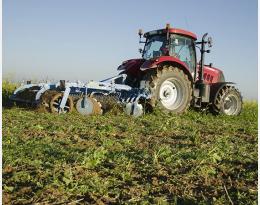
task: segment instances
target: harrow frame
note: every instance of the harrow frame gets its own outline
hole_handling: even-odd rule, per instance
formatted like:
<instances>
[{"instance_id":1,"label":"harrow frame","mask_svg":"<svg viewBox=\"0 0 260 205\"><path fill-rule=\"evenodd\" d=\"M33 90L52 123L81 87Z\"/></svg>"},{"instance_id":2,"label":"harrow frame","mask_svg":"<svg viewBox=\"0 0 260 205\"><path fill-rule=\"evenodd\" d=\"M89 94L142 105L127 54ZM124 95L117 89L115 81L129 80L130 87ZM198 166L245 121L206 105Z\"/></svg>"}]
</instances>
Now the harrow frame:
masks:
<instances>
[{"instance_id":1,"label":"harrow frame","mask_svg":"<svg viewBox=\"0 0 260 205\"><path fill-rule=\"evenodd\" d=\"M142 99L145 101L151 98L149 90L145 88L133 88L130 86L123 84L126 78L126 74L122 74L100 81L90 81L86 83L83 83L79 81L75 82L65 82L64 80L60 80L60 82L54 83L45 83L33 84L31 83L22 85L14 91L13 95L10 96L10 99L15 102L23 102L32 104L37 105L41 103L41 97L46 91L51 90L62 92L63 96L59 106L59 112L57 113L62 113L65 106L67 100L69 96L80 96L84 98L91 96L95 94L101 94L104 98L112 95L116 97L118 103L124 104L125 107L128 107L128 114L134 115L135 110L138 105L140 108L139 100ZM19 97L19 93L21 93L28 89L32 89L31 91L35 93L35 98L32 100L24 99ZM115 83L115 79L116 80L120 78L122 78L122 84ZM31 88L36 88L34 90Z\"/></svg>"}]
</instances>

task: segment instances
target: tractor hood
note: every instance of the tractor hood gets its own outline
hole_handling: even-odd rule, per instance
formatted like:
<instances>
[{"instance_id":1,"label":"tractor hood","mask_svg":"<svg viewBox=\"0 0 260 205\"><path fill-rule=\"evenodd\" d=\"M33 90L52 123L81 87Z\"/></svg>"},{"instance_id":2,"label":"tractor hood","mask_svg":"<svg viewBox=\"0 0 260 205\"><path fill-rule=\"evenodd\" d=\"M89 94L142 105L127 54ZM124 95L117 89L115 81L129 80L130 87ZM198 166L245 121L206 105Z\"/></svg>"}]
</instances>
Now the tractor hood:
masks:
<instances>
[{"instance_id":1,"label":"tractor hood","mask_svg":"<svg viewBox=\"0 0 260 205\"><path fill-rule=\"evenodd\" d=\"M225 82L225 78L222 70L218 68L214 67L211 66L213 65L204 65L204 69L203 73L204 72L203 76L204 82L209 84L212 83ZM196 81L200 80L199 79L198 77L200 69L200 65L198 62L197 67L197 72L196 77L197 75Z\"/></svg>"},{"instance_id":2,"label":"tractor hood","mask_svg":"<svg viewBox=\"0 0 260 205\"><path fill-rule=\"evenodd\" d=\"M213 67L209 65L204 65L204 80L206 83L210 83L225 82L225 78L223 73L222 70L219 69L215 67ZM199 66L198 69L199 71Z\"/></svg>"}]
</instances>

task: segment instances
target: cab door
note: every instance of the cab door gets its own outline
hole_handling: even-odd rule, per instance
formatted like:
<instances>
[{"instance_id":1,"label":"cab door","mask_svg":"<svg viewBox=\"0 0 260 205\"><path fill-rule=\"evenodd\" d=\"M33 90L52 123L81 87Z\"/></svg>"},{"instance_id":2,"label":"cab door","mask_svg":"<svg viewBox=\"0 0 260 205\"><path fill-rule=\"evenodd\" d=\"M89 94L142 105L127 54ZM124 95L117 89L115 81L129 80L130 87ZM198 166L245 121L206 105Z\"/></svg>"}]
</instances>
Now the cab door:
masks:
<instances>
[{"instance_id":1,"label":"cab door","mask_svg":"<svg viewBox=\"0 0 260 205\"><path fill-rule=\"evenodd\" d=\"M179 59L186 64L192 74L193 76L194 74L196 63L196 58L195 45L194 40L184 36L176 34L172 34L171 37L170 41L170 46L169 53L170 55Z\"/></svg>"}]
</instances>

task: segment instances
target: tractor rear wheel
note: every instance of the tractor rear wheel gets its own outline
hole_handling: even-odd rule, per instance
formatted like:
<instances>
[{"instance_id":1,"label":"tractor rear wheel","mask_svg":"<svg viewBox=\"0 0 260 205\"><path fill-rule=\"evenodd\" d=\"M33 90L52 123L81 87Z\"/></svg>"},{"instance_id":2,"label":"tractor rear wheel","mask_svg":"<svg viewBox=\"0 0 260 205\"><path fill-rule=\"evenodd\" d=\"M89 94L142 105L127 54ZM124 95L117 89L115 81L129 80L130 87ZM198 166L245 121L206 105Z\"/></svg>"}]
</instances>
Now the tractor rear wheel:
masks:
<instances>
[{"instance_id":1,"label":"tractor rear wheel","mask_svg":"<svg viewBox=\"0 0 260 205\"><path fill-rule=\"evenodd\" d=\"M214 114L237 115L238 115L241 113L242 109L242 97L240 92L233 86L225 86L219 90L212 106L212 110Z\"/></svg>"},{"instance_id":2,"label":"tractor rear wheel","mask_svg":"<svg viewBox=\"0 0 260 205\"><path fill-rule=\"evenodd\" d=\"M160 70L156 72L151 71L145 75L144 80L150 85L148 85L152 94L152 98L150 104L153 108L156 104L161 109L166 112L170 112L179 114L185 112L189 108L192 97L192 89L191 82L186 74L180 69L176 67L166 65Z\"/></svg>"}]
</instances>

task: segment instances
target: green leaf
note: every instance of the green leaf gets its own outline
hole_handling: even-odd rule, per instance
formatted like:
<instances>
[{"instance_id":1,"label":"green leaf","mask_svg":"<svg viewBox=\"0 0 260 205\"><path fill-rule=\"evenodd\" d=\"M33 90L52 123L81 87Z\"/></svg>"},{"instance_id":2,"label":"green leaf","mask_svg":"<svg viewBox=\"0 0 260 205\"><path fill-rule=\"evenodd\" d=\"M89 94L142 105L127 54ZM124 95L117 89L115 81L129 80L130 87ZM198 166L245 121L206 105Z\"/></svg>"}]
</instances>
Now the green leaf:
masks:
<instances>
[{"instance_id":1,"label":"green leaf","mask_svg":"<svg viewBox=\"0 0 260 205\"><path fill-rule=\"evenodd\" d=\"M5 184L4 189L6 191L11 192L15 189L14 188L13 186L6 186Z\"/></svg>"}]
</instances>

